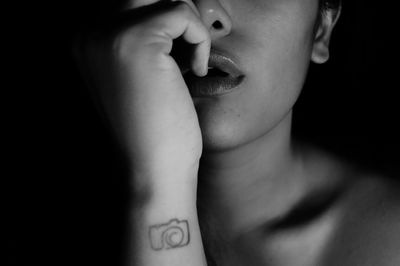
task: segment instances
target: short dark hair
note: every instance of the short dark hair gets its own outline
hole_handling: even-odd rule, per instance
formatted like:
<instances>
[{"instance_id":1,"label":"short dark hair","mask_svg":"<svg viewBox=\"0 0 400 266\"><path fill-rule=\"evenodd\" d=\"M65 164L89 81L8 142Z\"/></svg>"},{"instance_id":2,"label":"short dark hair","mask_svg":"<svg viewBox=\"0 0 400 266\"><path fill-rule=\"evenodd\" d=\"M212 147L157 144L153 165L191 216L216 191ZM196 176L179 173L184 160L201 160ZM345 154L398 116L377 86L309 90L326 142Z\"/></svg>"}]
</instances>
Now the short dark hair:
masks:
<instances>
[{"instance_id":1,"label":"short dark hair","mask_svg":"<svg viewBox=\"0 0 400 266\"><path fill-rule=\"evenodd\" d=\"M329 9L335 9L339 8L341 4L341 0L319 0L320 7L321 11L323 11Z\"/></svg>"}]
</instances>

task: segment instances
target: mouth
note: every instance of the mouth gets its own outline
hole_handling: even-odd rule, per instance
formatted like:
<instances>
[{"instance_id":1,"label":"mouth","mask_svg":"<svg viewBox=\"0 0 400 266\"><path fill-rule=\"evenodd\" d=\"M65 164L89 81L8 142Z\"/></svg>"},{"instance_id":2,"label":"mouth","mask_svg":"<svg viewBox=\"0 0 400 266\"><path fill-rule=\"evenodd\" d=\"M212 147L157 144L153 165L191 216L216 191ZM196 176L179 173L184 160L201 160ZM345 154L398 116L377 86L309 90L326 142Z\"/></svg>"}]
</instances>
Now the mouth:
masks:
<instances>
[{"instance_id":1,"label":"mouth","mask_svg":"<svg viewBox=\"0 0 400 266\"><path fill-rule=\"evenodd\" d=\"M199 77L193 74L193 72L187 70L182 73L189 90L192 97L213 97L223 95L235 91L243 81L245 76L239 69L235 62L230 58L212 51L211 52L208 65L209 65L207 76Z\"/></svg>"}]
</instances>

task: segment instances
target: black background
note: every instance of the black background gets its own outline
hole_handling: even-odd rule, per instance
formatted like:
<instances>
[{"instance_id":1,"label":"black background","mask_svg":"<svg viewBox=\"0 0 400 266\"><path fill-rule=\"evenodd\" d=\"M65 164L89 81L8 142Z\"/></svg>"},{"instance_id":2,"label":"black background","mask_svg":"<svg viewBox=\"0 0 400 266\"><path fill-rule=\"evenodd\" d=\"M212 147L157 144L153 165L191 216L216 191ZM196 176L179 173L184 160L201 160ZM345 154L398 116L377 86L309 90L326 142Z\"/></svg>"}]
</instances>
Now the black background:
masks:
<instances>
[{"instance_id":1,"label":"black background","mask_svg":"<svg viewBox=\"0 0 400 266\"><path fill-rule=\"evenodd\" d=\"M7 244L9 248L7 259L9 265L118 265L121 251L124 218L128 196L125 175L126 170L121 157L110 136L94 109L88 93L75 67L71 51L71 43L76 30L96 14L110 9L107 1L71 1L19 2L7 12L6 22L4 58L10 57L7 68L3 89L7 97L3 98L7 123L4 131L11 134L5 138L7 160L3 177L6 198ZM362 165L396 178L398 172L399 155L397 92L398 47L396 39L399 32L389 5L373 1L345 1L342 17L334 33L332 43L331 60L325 65L311 67L309 79L296 107L294 123L294 135L321 146Z\"/></svg>"}]
</instances>

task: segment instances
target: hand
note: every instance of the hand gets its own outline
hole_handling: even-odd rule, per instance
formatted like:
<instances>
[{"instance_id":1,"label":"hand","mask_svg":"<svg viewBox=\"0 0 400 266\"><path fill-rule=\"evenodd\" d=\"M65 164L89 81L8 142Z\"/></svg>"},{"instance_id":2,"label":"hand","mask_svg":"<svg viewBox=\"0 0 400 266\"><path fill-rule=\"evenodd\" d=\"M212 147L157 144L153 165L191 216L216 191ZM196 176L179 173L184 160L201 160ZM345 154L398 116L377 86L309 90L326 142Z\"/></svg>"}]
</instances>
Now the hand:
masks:
<instances>
[{"instance_id":1,"label":"hand","mask_svg":"<svg viewBox=\"0 0 400 266\"><path fill-rule=\"evenodd\" d=\"M129 10L120 13L118 18L108 23L106 27L86 38L83 51L79 58L82 71L87 79L118 138L126 149L136 171L173 171L198 164L202 150L201 133L194 105L177 63L170 54L173 46L173 40L180 37L194 47L190 67L196 75L203 76L207 73L210 44L210 35L200 19L199 13L193 3L180 1L163 1L135 0Z\"/></svg>"}]
</instances>

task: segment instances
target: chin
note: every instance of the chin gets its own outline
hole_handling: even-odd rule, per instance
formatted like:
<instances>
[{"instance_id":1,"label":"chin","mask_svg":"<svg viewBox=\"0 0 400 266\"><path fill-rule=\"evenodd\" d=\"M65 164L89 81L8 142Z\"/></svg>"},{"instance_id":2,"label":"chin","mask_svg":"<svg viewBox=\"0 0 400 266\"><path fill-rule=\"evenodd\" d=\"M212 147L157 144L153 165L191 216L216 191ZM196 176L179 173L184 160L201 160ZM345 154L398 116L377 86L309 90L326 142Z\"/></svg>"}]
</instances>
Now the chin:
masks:
<instances>
[{"instance_id":1,"label":"chin","mask_svg":"<svg viewBox=\"0 0 400 266\"><path fill-rule=\"evenodd\" d=\"M241 138L228 130L216 130L215 128L211 130L202 130L203 144L203 152L208 153L218 152L222 152L234 149L241 145L243 140L239 139Z\"/></svg>"},{"instance_id":2,"label":"chin","mask_svg":"<svg viewBox=\"0 0 400 266\"><path fill-rule=\"evenodd\" d=\"M224 152L236 149L255 141L261 137L273 132L276 128L279 132L283 132L281 129L285 130L286 126L290 132L291 109L287 110L283 108L279 110L270 110L269 115L258 116L244 113L232 108L221 109L208 107L197 113L202 134L203 146L203 153L211 153Z\"/></svg>"},{"instance_id":3,"label":"chin","mask_svg":"<svg viewBox=\"0 0 400 266\"><path fill-rule=\"evenodd\" d=\"M199 115L199 121L202 134L203 146L203 152L205 153L222 152L232 150L237 148L256 139L260 130L265 130L255 127L242 117L234 114L233 111L229 112L217 112L213 111L203 113Z\"/></svg>"},{"instance_id":4,"label":"chin","mask_svg":"<svg viewBox=\"0 0 400 266\"><path fill-rule=\"evenodd\" d=\"M202 112L199 116L199 121L202 134L203 144L203 152L222 152L228 150L233 149L241 145L245 141L241 133L242 130L240 126L242 121L241 122L239 117L235 117L231 114L224 112L220 113L213 111L215 112Z\"/></svg>"}]
</instances>

